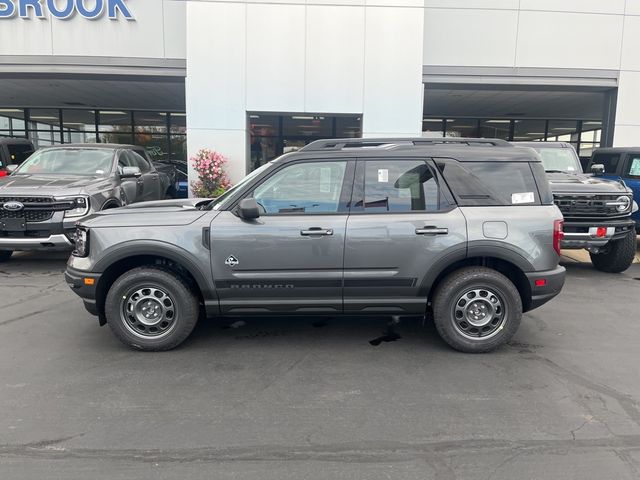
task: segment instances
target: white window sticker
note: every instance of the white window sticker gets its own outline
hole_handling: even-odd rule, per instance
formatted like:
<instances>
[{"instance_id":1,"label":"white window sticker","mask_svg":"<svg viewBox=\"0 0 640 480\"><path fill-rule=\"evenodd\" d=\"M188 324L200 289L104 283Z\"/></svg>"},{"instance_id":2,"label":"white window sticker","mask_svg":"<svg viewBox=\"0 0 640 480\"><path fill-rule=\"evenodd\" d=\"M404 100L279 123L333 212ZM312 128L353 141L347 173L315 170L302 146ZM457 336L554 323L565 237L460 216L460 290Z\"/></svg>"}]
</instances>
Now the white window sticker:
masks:
<instances>
[{"instance_id":1,"label":"white window sticker","mask_svg":"<svg viewBox=\"0 0 640 480\"><path fill-rule=\"evenodd\" d=\"M389 170L387 169L378 169L378 182L381 183L388 183L389 179Z\"/></svg>"},{"instance_id":2,"label":"white window sticker","mask_svg":"<svg viewBox=\"0 0 640 480\"><path fill-rule=\"evenodd\" d=\"M512 204L516 204L533 203L535 200L534 193L532 192L525 192L521 193L513 193L511 197L512 197Z\"/></svg>"}]
</instances>

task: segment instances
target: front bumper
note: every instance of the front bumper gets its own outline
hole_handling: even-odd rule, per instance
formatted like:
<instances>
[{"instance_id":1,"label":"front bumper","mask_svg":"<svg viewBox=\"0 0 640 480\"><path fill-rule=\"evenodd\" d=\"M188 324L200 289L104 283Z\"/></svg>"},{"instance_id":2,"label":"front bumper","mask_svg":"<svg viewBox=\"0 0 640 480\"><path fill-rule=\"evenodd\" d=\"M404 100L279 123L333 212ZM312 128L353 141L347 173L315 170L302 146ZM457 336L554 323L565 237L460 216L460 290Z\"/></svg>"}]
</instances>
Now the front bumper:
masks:
<instances>
[{"instance_id":1,"label":"front bumper","mask_svg":"<svg viewBox=\"0 0 640 480\"><path fill-rule=\"evenodd\" d=\"M70 250L73 248L73 244L65 234L54 234L47 237L0 237L0 250L12 250L16 251L25 250Z\"/></svg>"},{"instance_id":2,"label":"front bumper","mask_svg":"<svg viewBox=\"0 0 640 480\"><path fill-rule=\"evenodd\" d=\"M547 271L537 272L530 272L525 274L529 283L531 294L531 301L526 311L529 311L539 307L559 294L563 287L565 280L566 269L559 265L556 269ZM536 280L540 283L544 280L544 285L536 286Z\"/></svg>"},{"instance_id":3,"label":"front bumper","mask_svg":"<svg viewBox=\"0 0 640 480\"><path fill-rule=\"evenodd\" d=\"M565 219L564 226L564 239L561 243L561 248L566 249L575 249L599 247L606 245L609 241L622 239L631 231L635 230L636 225L634 220L630 218L626 218L621 220L603 220L575 221ZM602 236L597 236L597 231L599 227L606 228L606 233Z\"/></svg>"},{"instance_id":4,"label":"front bumper","mask_svg":"<svg viewBox=\"0 0 640 480\"><path fill-rule=\"evenodd\" d=\"M65 274L65 279L70 288L82 299L86 310L93 315L98 316L99 314L96 302L97 288L101 275L82 271L69 266L68 265Z\"/></svg>"}]
</instances>

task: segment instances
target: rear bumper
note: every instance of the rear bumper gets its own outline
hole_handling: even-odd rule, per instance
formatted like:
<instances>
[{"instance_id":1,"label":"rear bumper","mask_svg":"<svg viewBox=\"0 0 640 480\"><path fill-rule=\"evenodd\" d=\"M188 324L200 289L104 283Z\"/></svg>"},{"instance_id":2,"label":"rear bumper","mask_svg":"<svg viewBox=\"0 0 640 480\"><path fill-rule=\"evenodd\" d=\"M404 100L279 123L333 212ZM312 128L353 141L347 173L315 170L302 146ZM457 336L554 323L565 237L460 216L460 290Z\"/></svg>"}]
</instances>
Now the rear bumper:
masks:
<instances>
[{"instance_id":1,"label":"rear bumper","mask_svg":"<svg viewBox=\"0 0 640 480\"><path fill-rule=\"evenodd\" d=\"M606 220L574 221L565 219L564 226L564 239L561 243L561 248L566 249L573 249L599 247L606 245L609 241L622 239L631 231L635 230L635 221L631 218L627 218L622 220ZM598 227L604 227L606 231L605 235L598 237L597 234Z\"/></svg>"},{"instance_id":2,"label":"rear bumper","mask_svg":"<svg viewBox=\"0 0 640 480\"><path fill-rule=\"evenodd\" d=\"M559 265L556 269L547 271L537 272L530 272L525 274L529 283L531 294L531 301L527 311L537 308L549 301L560 293L564 285L566 269ZM536 281L542 282L543 279L545 284L537 287Z\"/></svg>"},{"instance_id":3,"label":"rear bumper","mask_svg":"<svg viewBox=\"0 0 640 480\"><path fill-rule=\"evenodd\" d=\"M65 272L65 280L74 293L76 293L83 301L86 310L93 315L98 316L99 314L96 302L96 298L97 286L100 280L101 274L90 273L78 270L68 266Z\"/></svg>"}]
</instances>

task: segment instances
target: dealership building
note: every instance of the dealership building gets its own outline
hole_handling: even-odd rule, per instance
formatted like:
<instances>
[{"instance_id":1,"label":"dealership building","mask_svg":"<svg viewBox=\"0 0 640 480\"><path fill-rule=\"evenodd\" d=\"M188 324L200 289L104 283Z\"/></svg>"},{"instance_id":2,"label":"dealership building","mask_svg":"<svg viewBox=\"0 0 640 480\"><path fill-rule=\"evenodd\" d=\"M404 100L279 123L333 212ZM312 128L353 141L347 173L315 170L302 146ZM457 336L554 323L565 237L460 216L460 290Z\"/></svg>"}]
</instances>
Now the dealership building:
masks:
<instances>
[{"instance_id":1,"label":"dealership building","mask_svg":"<svg viewBox=\"0 0 640 480\"><path fill-rule=\"evenodd\" d=\"M184 160L201 148L215 149L229 158L228 170L233 180L282 153L324 137L457 136L571 142L584 158L597 146L640 146L640 2L628 0L95 0L0 0L0 136L29 137L39 146L73 142L110 142L143 144L154 158Z\"/></svg>"}]
</instances>

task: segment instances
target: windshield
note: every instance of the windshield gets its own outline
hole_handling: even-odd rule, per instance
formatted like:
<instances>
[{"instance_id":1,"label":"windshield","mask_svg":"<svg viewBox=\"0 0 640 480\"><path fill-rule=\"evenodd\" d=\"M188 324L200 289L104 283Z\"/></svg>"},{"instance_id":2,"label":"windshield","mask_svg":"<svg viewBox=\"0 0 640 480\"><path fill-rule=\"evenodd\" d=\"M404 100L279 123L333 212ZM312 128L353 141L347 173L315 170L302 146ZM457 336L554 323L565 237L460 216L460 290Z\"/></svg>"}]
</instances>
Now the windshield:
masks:
<instances>
[{"instance_id":1,"label":"windshield","mask_svg":"<svg viewBox=\"0 0 640 480\"><path fill-rule=\"evenodd\" d=\"M221 208L224 203L231 195L231 194L242 186L246 184L266 170L272 165L272 162L269 162L255 170L242 179L239 183L235 185L228 190L222 195L213 200L207 207L216 210Z\"/></svg>"},{"instance_id":2,"label":"windshield","mask_svg":"<svg viewBox=\"0 0 640 480\"><path fill-rule=\"evenodd\" d=\"M572 148L534 148L540 155L546 172L552 173L555 172L578 173L582 173L581 166L576 154Z\"/></svg>"},{"instance_id":3,"label":"windshield","mask_svg":"<svg viewBox=\"0 0 640 480\"><path fill-rule=\"evenodd\" d=\"M15 174L42 174L69 175L106 176L110 174L112 168L114 155L113 150L101 149L70 149L56 148L37 152L28 159L16 170Z\"/></svg>"}]
</instances>

